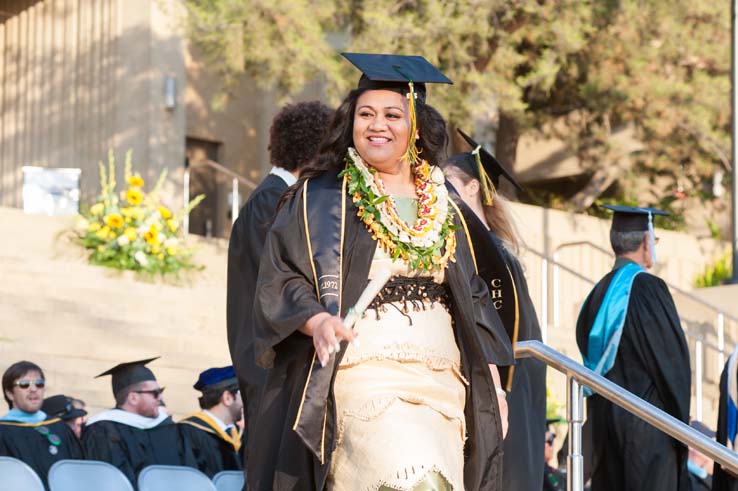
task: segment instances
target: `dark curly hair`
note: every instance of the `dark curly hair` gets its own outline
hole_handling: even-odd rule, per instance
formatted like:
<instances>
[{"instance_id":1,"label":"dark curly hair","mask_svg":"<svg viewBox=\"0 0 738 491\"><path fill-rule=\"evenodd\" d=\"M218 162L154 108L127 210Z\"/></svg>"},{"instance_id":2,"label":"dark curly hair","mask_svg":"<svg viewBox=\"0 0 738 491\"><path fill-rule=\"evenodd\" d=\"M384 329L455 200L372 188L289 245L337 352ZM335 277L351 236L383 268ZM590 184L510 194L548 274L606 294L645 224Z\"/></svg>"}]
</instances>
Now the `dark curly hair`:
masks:
<instances>
[{"instance_id":1,"label":"dark curly hair","mask_svg":"<svg viewBox=\"0 0 738 491\"><path fill-rule=\"evenodd\" d=\"M293 172L303 167L313 158L324 135L333 114L333 110L318 101L312 101L285 105L274 118L270 130L269 144L270 160L272 165Z\"/></svg>"},{"instance_id":2,"label":"dark curly hair","mask_svg":"<svg viewBox=\"0 0 738 491\"><path fill-rule=\"evenodd\" d=\"M344 160L349 147L354 146L353 137L353 127L354 115L358 98L364 91L372 89L355 89L350 92L335 112L315 158L301 172L299 181L284 193L280 206L291 198L306 179L314 178L328 171L339 172L344 166ZM440 164L445 161L448 138L446 122L437 110L428 104L419 102L416 107L417 126L419 135L416 145L421 153L421 157L432 164Z\"/></svg>"}]
</instances>

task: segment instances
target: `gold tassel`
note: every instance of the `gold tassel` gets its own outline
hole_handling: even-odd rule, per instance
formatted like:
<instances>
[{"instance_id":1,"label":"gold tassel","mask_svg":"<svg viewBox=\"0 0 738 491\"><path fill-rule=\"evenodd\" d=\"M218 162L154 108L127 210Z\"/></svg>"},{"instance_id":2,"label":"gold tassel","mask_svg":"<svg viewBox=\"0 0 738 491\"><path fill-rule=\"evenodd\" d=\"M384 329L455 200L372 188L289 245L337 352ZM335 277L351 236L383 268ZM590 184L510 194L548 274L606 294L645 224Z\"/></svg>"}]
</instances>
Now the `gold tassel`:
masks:
<instances>
[{"instance_id":1,"label":"gold tassel","mask_svg":"<svg viewBox=\"0 0 738 491\"><path fill-rule=\"evenodd\" d=\"M414 85L411 80L409 83L410 92L407 96L409 100L408 106L410 121L410 125L408 146L405 157L412 167L419 161L419 152L416 146L417 120L416 113L416 99L417 95L414 90Z\"/></svg>"},{"instance_id":2,"label":"gold tassel","mask_svg":"<svg viewBox=\"0 0 738 491\"><path fill-rule=\"evenodd\" d=\"M478 169L482 191L482 201L485 206L491 206L497 193L496 189L493 182L486 172L483 166L480 154L481 145L478 145L471 153L474 155Z\"/></svg>"}]
</instances>

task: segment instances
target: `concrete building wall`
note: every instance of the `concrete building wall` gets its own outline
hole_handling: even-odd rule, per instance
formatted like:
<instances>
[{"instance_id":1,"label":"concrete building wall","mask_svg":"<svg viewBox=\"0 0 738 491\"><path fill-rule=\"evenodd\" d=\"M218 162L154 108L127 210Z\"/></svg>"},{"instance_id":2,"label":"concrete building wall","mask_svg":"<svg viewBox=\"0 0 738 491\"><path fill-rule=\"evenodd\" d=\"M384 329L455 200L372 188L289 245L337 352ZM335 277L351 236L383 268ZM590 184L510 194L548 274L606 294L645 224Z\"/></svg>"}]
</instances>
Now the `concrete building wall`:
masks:
<instances>
[{"instance_id":1,"label":"concrete building wall","mask_svg":"<svg viewBox=\"0 0 738 491\"><path fill-rule=\"evenodd\" d=\"M135 168L152 181L164 167L172 170L171 179L181 178L184 156L185 111L181 103L172 109L164 109L164 78L173 76L182 88L186 81L181 40L163 19L165 15L157 2L146 0L40 0L6 0L5 16L0 24L0 205L21 207L22 165L81 168L82 200L92 197L98 193L97 161L105 160L108 148L115 149L120 158L127 149L133 149Z\"/></svg>"}]
</instances>

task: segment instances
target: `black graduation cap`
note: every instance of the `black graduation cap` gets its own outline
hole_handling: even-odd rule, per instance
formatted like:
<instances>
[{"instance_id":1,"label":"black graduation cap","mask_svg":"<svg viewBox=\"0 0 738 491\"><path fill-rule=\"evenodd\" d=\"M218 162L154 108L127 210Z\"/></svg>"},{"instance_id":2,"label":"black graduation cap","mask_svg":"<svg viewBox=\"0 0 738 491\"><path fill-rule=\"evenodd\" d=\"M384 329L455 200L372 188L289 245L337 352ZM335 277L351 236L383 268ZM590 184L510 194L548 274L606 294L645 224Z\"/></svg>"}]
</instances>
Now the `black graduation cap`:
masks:
<instances>
[{"instance_id":1,"label":"black graduation cap","mask_svg":"<svg viewBox=\"0 0 738 491\"><path fill-rule=\"evenodd\" d=\"M601 206L614 212L611 229L620 232L650 231L649 223L653 224L653 215L669 216L669 213L657 209L645 207L637 207L617 205L601 205Z\"/></svg>"},{"instance_id":2,"label":"black graduation cap","mask_svg":"<svg viewBox=\"0 0 738 491\"><path fill-rule=\"evenodd\" d=\"M64 395L54 395L43 400L42 409L48 416L54 418L58 417L65 421L75 419L87 415L87 411L73 407L71 398Z\"/></svg>"},{"instance_id":3,"label":"black graduation cap","mask_svg":"<svg viewBox=\"0 0 738 491\"><path fill-rule=\"evenodd\" d=\"M96 378L108 375L112 375L112 386L114 397L122 390L134 384L145 381L156 381L156 378L151 370L145 366L147 364L159 358L158 356L152 358L119 364L112 368L96 376Z\"/></svg>"},{"instance_id":4,"label":"black graduation cap","mask_svg":"<svg viewBox=\"0 0 738 491\"><path fill-rule=\"evenodd\" d=\"M496 188L499 187L500 176L502 176L522 193L524 190L511 174L493 155L460 129L456 130L472 148L473 152L459 155L466 155L469 157L458 159L467 162L459 167L477 180L482 181L474 152L478 149L478 153L484 170L489 177ZM453 156L449 161L457 157ZM454 160L453 164L458 164Z\"/></svg>"},{"instance_id":5,"label":"black graduation cap","mask_svg":"<svg viewBox=\"0 0 738 491\"><path fill-rule=\"evenodd\" d=\"M546 422L547 427L553 424L556 424L565 422L566 421L560 418L548 418L547 417Z\"/></svg>"},{"instance_id":6,"label":"black graduation cap","mask_svg":"<svg viewBox=\"0 0 738 491\"><path fill-rule=\"evenodd\" d=\"M342 55L362 72L358 85L359 89L392 90L405 95L411 92L409 82L413 84L413 90L421 102L425 102L426 92L425 83L439 83L450 84L454 83L422 56L384 54L342 53Z\"/></svg>"}]
</instances>

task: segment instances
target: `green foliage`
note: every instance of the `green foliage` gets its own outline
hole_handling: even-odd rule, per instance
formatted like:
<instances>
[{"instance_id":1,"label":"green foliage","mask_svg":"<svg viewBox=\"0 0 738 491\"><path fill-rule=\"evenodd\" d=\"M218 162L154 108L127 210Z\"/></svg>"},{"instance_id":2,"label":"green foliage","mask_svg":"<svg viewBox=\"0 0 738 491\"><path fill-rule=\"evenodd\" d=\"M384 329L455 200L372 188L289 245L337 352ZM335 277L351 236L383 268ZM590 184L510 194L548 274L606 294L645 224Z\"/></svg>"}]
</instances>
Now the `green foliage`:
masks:
<instances>
[{"instance_id":1,"label":"green foliage","mask_svg":"<svg viewBox=\"0 0 738 491\"><path fill-rule=\"evenodd\" d=\"M192 261L193 251L184 244L180 228L183 215L199 204L205 196L201 195L190 202L182 212L176 215L160 202L159 193L166 176L166 169L162 173L150 193L143 192L144 181L139 174L132 172L131 151L127 152L124 170L124 182L126 189L116 194L115 159L112 149L108 156L108 167L99 162L101 194L93 205L82 211L72 232L74 240L88 251L91 264L122 270L130 270L149 275L176 275L181 271L202 269Z\"/></svg>"},{"instance_id":2,"label":"green foliage","mask_svg":"<svg viewBox=\"0 0 738 491\"><path fill-rule=\"evenodd\" d=\"M696 288L700 288L716 286L720 285L725 280L732 276L732 251L726 251L723 255L712 264L706 266L703 272L695 279L694 284Z\"/></svg>"},{"instance_id":3,"label":"green foliage","mask_svg":"<svg viewBox=\"0 0 738 491\"><path fill-rule=\"evenodd\" d=\"M729 166L730 88L730 5L724 2L694 2L690 0L585 0L377 0L373 1L295 0L289 2L245 0L183 0L189 13L185 21L189 37L203 50L228 85L246 73L260 85L288 98L299 93L309 81L320 80L334 103L359 79L356 70L338 56L340 51L422 54L454 80L454 86L431 87L429 100L452 124L470 128L477 121L492 121L500 112L516 123L520 133L530 132L563 140L573 148L582 163L593 171L613 164L619 156L616 130L629 127L643 147L634 155L632 172L651 177L651 194L638 196L640 204L656 205L676 192L697 196L717 165ZM618 176L615 198L630 200L627 175Z\"/></svg>"}]
</instances>

